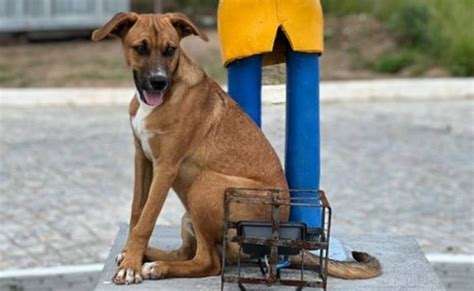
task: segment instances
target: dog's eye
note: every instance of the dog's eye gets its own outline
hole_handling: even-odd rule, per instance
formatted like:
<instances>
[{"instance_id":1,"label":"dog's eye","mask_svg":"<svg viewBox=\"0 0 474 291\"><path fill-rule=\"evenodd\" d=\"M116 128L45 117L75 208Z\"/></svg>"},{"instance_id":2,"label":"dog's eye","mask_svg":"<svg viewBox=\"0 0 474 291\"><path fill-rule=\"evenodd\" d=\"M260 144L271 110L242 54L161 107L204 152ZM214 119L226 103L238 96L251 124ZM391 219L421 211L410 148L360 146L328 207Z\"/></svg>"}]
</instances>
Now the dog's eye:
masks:
<instances>
[{"instance_id":1,"label":"dog's eye","mask_svg":"<svg viewBox=\"0 0 474 291\"><path fill-rule=\"evenodd\" d=\"M168 45L163 53L164 55L164 56L168 57L172 56L175 52L176 51L176 47L175 47Z\"/></svg>"},{"instance_id":2,"label":"dog's eye","mask_svg":"<svg viewBox=\"0 0 474 291\"><path fill-rule=\"evenodd\" d=\"M147 50L148 51L146 43L142 43L142 44L135 46L133 48L136 52L136 53L140 55L144 55L147 54Z\"/></svg>"}]
</instances>

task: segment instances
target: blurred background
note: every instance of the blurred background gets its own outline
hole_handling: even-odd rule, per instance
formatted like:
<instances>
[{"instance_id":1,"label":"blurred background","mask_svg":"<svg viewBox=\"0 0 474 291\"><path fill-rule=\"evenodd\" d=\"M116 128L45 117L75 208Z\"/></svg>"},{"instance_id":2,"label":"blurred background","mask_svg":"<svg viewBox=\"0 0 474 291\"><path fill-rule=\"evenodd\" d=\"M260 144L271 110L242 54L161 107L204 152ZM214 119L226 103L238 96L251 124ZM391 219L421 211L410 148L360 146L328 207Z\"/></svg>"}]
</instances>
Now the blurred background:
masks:
<instances>
[{"instance_id":1,"label":"blurred background","mask_svg":"<svg viewBox=\"0 0 474 291\"><path fill-rule=\"evenodd\" d=\"M118 58L121 48L114 40L95 45L88 40L91 30L99 26L117 11L129 10L146 13L154 12L181 11L187 14L201 26L207 29L211 42L205 46L199 39L190 38L186 40L188 53L203 65L211 76L221 82L225 83L225 71L220 62L218 38L216 32L216 0L98 0L65 1L19 0L1 0L0 5L0 33L2 37L0 51L0 87L100 86L130 86L130 79L122 58ZM333 80L387 78L470 76L474 75L474 37L472 31L472 0L447 1L443 0L339 0L334 1L322 1L325 14L325 52L322 61L322 80ZM266 68L265 83L270 84L281 83L284 79L284 70L282 66ZM42 78L36 78L38 72L42 72Z\"/></svg>"},{"instance_id":2,"label":"blurred background","mask_svg":"<svg viewBox=\"0 0 474 291\"><path fill-rule=\"evenodd\" d=\"M133 181L133 149L126 102L134 88L131 73L125 64L120 41L115 37L96 44L89 40L92 30L104 24L117 12L129 10L144 13L184 12L205 30L210 40L209 44L191 36L182 41L183 49L215 79L225 86L226 71L222 64L216 27L216 0L0 0L0 222L0 290L92 290L117 230L118 223L128 221ZM474 112L474 43L474 0L321 0L325 16L325 50L321 58L322 98L326 98L321 107L322 137L322 188L326 190L334 210L333 224L335 233L383 233L415 237L448 290L472 290L474 286ZM283 159L285 104L279 101L265 103L263 117L264 131ZM179 224L183 209L175 195L170 195L158 223L172 225ZM285 64L264 67L264 85L285 84ZM337 92L344 97L336 100L328 92ZM283 97L284 88L278 85L275 90ZM352 98L354 87L362 99ZM374 86L385 88L379 96ZM108 99L103 99L104 92L113 95Z\"/></svg>"}]
</instances>

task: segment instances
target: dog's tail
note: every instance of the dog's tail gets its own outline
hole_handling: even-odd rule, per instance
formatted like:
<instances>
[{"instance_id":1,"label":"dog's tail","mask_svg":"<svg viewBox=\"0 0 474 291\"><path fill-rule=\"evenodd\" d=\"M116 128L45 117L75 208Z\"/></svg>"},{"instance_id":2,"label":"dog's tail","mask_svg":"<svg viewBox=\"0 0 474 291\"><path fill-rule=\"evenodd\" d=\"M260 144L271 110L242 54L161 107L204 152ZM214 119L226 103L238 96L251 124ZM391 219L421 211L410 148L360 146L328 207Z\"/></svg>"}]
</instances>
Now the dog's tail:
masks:
<instances>
[{"instance_id":1,"label":"dog's tail","mask_svg":"<svg viewBox=\"0 0 474 291\"><path fill-rule=\"evenodd\" d=\"M379 276L382 272L382 267L379 261L373 256L364 252L352 251L352 255L355 261L337 261L329 259L328 262L328 274L331 276L346 279L366 279ZM309 252L305 252L304 259L305 266L312 266L319 265L319 257ZM295 267L297 266L301 266L301 255L291 256L291 265Z\"/></svg>"}]
</instances>

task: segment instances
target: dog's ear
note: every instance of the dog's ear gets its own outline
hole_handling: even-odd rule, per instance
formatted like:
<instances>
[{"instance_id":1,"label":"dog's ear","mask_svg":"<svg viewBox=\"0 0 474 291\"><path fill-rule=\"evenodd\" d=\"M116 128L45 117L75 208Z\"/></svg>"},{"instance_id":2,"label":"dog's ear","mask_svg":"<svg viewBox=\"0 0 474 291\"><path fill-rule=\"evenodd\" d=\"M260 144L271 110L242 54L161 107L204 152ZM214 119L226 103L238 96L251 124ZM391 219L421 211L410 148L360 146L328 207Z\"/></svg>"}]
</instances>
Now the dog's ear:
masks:
<instances>
[{"instance_id":1,"label":"dog's ear","mask_svg":"<svg viewBox=\"0 0 474 291\"><path fill-rule=\"evenodd\" d=\"M209 40L206 34L199 29L188 17L183 14L179 13L169 13L168 16L171 23L174 26L181 38L183 38L192 34L198 36L203 40L207 42Z\"/></svg>"},{"instance_id":2,"label":"dog's ear","mask_svg":"<svg viewBox=\"0 0 474 291\"><path fill-rule=\"evenodd\" d=\"M91 39L94 41L98 41L103 39L112 34L119 36L122 36L124 32L128 30L137 20L138 16L136 13L130 12L120 12L115 15L111 20L102 27L97 29L93 31Z\"/></svg>"}]
</instances>

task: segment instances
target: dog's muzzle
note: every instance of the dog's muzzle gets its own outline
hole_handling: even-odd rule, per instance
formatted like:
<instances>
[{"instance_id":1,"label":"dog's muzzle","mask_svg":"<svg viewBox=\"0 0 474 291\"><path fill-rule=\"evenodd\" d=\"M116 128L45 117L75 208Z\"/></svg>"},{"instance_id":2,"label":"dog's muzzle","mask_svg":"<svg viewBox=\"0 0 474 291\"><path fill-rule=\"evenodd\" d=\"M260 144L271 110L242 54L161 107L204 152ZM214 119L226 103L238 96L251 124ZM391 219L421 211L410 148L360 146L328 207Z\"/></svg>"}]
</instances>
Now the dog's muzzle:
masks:
<instances>
[{"instance_id":1,"label":"dog's muzzle","mask_svg":"<svg viewBox=\"0 0 474 291\"><path fill-rule=\"evenodd\" d=\"M155 74L157 75L152 75L149 79L150 86L153 90L158 91L164 91L168 84L168 82L167 77L161 74Z\"/></svg>"},{"instance_id":2,"label":"dog's muzzle","mask_svg":"<svg viewBox=\"0 0 474 291\"><path fill-rule=\"evenodd\" d=\"M141 100L148 105L153 106L160 106L164 101L164 93L168 86L168 80L166 75L161 72L151 74L148 78L142 79L138 76L137 72L134 72L134 77L137 88L140 94Z\"/></svg>"}]
</instances>

